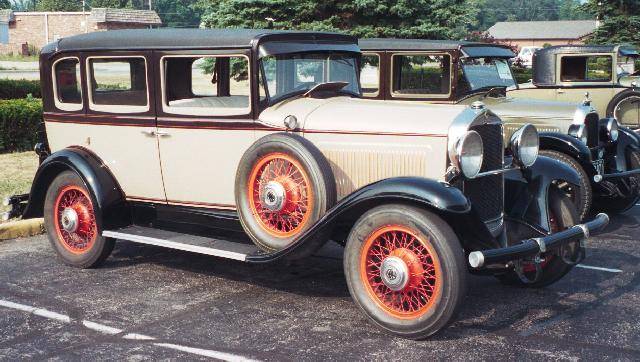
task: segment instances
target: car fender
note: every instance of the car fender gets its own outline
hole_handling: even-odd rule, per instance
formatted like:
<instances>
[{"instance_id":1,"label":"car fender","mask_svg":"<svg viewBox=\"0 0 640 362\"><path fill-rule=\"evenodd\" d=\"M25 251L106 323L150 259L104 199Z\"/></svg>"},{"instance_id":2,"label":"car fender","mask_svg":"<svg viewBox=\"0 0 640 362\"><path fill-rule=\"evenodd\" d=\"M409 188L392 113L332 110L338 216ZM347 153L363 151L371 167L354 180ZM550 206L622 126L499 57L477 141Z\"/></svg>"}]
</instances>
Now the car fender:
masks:
<instances>
[{"instance_id":1,"label":"car fender","mask_svg":"<svg viewBox=\"0 0 640 362\"><path fill-rule=\"evenodd\" d=\"M118 227L126 225L129 219L124 196L116 180L101 160L90 151L80 147L69 147L56 152L47 157L40 165L34 178L29 197L29 201L23 214L24 219L34 218L43 216L44 203L47 191L52 181L61 173L69 170L74 172L82 179L92 196L97 220L102 223L101 228L107 228Z\"/></svg>"},{"instance_id":2,"label":"car fender","mask_svg":"<svg viewBox=\"0 0 640 362\"><path fill-rule=\"evenodd\" d=\"M410 204L434 212L445 220L459 236L462 243L473 243L464 247L474 250L499 246L486 227L475 214L467 197L458 189L445 183L418 177L399 177L382 180L366 186L352 193L341 200L310 228L303 233L288 247L277 252L249 256L247 260L254 263L269 262L283 257L296 258L296 254L303 254L305 244L312 241L316 235L345 222L352 223L364 213L374 207L382 205L395 203Z\"/></svg>"},{"instance_id":3,"label":"car fender","mask_svg":"<svg viewBox=\"0 0 640 362\"><path fill-rule=\"evenodd\" d=\"M572 136L560 133L544 132L539 133L540 141L540 149L561 152L577 160L577 161L583 168L587 174L591 177L595 175L596 171L591 161L591 153L589 148L581 141Z\"/></svg>"},{"instance_id":4,"label":"car fender","mask_svg":"<svg viewBox=\"0 0 640 362\"><path fill-rule=\"evenodd\" d=\"M516 169L505 174L505 214L510 218L516 220L522 220L546 232L552 231L549 220L549 187L555 182L566 182L577 186L581 183L579 174L569 166L559 161L549 157L539 156L535 163L531 167L521 170Z\"/></svg>"},{"instance_id":5,"label":"car fender","mask_svg":"<svg viewBox=\"0 0 640 362\"><path fill-rule=\"evenodd\" d=\"M618 140L607 148L607 165L607 170L611 173L628 171L628 162L627 164L628 153L632 151L640 152L640 136L631 130L625 127L620 127Z\"/></svg>"}]
</instances>

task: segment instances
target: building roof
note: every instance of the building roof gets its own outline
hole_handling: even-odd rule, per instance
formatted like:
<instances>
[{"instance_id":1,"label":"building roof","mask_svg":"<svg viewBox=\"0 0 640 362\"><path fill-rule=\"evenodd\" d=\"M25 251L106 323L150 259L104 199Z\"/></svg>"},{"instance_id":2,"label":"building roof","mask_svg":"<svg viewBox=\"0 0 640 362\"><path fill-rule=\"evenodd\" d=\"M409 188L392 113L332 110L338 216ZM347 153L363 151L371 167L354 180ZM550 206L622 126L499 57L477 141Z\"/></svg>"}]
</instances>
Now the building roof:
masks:
<instances>
[{"instance_id":1,"label":"building roof","mask_svg":"<svg viewBox=\"0 0 640 362\"><path fill-rule=\"evenodd\" d=\"M511 40L524 39L579 39L591 34L594 32L597 26L595 20L578 20L576 21L534 21L512 22L499 22L488 29L489 35L496 39L507 39Z\"/></svg>"},{"instance_id":2,"label":"building roof","mask_svg":"<svg viewBox=\"0 0 640 362\"><path fill-rule=\"evenodd\" d=\"M472 57L481 56L490 56L511 58L515 56L508 46L496 44L488 44L476 42L443 40L409 39L379 38L370 38L366 39L361 39L357 42L362 51L420 51L443 50L460 50L468 56Z\"/></svg>"},{"instance_id":3,"label":"building roof","mask_svg":"<svg viewBox=\"0 0 640 362\"><path fill-rule=\"evenodd\" d=\"M1 9L0 12L0 23L8 23L14 20L14 12L10 9Z\"/></svg>"},{"instance_id":4,"label":"building roof","mask_svg":"<svg viewBox=\"0 0 640 362\"><path fill-rule=\"evenodd\" d=\"M94 32L66 37L44 47L42 52L101 50L183 49L238 48L251 48L255 43L280 40L291 42L302 42L328 46L334 50L340 44L344 45L347 51L357 51L357 39L351 36L337 33L251 29L182 29L165 28L161 29L140 29L114 30L103 32Z\"/></svg>"},{"instance_id":5,"label":"building roof","mask_svg":"<svg viewBox=\"0 0 640 362\"><path fill-rule=\"evenodd\" d=\"M130 23L154 25L161 25L162 21L156 12L151 10L118 9L112 8L92 8L91 12L90 19L98 23L112 22L113 23Z\"/></svg>"}]
</instances>

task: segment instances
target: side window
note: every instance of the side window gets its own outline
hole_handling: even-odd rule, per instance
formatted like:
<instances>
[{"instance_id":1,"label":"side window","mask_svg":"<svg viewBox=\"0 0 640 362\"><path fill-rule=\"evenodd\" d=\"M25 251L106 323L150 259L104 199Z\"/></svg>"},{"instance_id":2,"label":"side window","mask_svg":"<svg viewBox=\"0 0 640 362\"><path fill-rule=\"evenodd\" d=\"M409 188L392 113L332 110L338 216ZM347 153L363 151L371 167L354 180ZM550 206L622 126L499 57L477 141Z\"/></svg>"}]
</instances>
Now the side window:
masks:
<instances>
[{"instance_id":1,"label":"side window","mask_svg":"<svg viewBox=\"0 0 640 362\"><path fill-rule=\"evenodd\" d=\"M392 78L392 93L396 96L429 95L440 96L450 94L450 75L451 63L449 55L394 55L392 58L392 65L393 69Z\"/></svg>"},{"instance_id":2,"label":"side window","mask_svg":"<svg viewBox=\"0 0 640 362\"><path fill-rule=\"evenodd\" d=\"M376 96L379 91L380 69L380 57L376 54L364 54L361 59L360 79L362 90L364 96Z\"/></svg>"},{"instance_id":3,"label":"side window","mask_svg":"<svg viewBox=\"0 0 640 362\"><path fill-rule=\"evenodd\" d=\"M77 111L82 109L82 92L81 85L80 64L78 58L64 58L55 62L53 66L54 100L56 107L61 110L68 111Z\"/></svg>"},{"instance_id":4,"label":"side window","mask_svg":"<svg viewBox=\"0 0 640 362\"><path fill-rule=\"evenodd\" d=\"M566 56L561 58L561 81L566 82L606 82L612 80L612 57L607 55L603 55L601 56Z\"/></svg>"},{"instance_id":5,"label":"side window","mask_svg":"<svg viewBox=\"0 0 640 362\"><path fill-rule=\"evenodd\" d=\"M89 85L90 89L89 96L91 109L101 111L116 113L132 113L148 111L149 107L146 74L146 60L141 57L125 57L121 58L88 58Z\"/></svg>"},{"instance_id":6,"label":"side window","mask_svg":"<svg viewBox=\"0 0 640 362\"><path fill-rule=\"evenodd\" d=\"M209 56L201 57L179 56L167 56L162 59L163 77L163 104L165 112L186 115L224 116L229 115L244 115L250 112L249 64L247 58L243 56Z\"/></svg>"}]
</instances>

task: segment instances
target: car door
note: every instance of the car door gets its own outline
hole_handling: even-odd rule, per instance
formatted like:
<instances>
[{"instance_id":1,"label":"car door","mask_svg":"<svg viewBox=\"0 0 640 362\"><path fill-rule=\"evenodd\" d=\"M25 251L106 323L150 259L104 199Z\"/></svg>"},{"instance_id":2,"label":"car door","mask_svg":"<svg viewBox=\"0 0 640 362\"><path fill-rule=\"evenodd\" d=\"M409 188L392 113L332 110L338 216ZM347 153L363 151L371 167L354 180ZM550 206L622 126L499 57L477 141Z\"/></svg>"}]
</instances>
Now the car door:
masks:
<instances>
[{"instance_id":1,"label":"car door","mask_svg":"<svg viewBox=\"0 0 640 362\"><path fill-rule=\"evenodd\" d=\"M165 191L169 204L227 209L235 209L235 176L237 167L243 154L253 144L255 135L252 113L249 60L249 54L241 51L227 52L156 52L155 63L161 75L158 86L158 137Z\"/></svg>"},{"instance_id":2,"label":"car door","mask_svg":"<svg viewBox=\"0 0 640 362\"><path fill-rule=\"evenodd\" d=\"M151 72L148 65L150 53L145 52L84 53L78 56L63 56L54 62L52 71L56 112L48 112L45 116L52 151L71 146L86 148L98 156L113 175L128 199L161 200L165 199L160 168L157 141L153 133L155 129L155 112L152 100L152 91L148 85ZM79 78L82 73L83 85L81 95L74 85L74 80ZM77 114L84 109L81 115Z\"/></svg>"},{"instance_id":3,"label":"car door","mask_svg":"<svg viewBox=\"0 0 640 362\"><path fill-rule=\"evenodd\" d=\"M587 92L592 103L600 113L604 116L609 101L614 96L615 90L613 82L613 57L609 54L590 54L588 55L564 55L560 57L557 67L558 67L559 86L556 90L556 100L573 103L578 103L584 100Z\"/></svg>"}]
</instances>

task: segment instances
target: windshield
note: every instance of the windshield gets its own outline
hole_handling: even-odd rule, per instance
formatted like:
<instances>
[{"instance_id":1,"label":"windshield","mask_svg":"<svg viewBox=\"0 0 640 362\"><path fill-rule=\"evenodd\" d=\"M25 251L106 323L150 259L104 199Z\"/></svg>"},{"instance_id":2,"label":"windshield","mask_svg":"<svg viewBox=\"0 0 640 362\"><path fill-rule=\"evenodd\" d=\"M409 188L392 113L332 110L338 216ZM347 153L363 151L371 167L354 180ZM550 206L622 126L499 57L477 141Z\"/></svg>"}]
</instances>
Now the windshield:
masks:
<instances>
[{"instance_id":1,"label":"windshield","mask_svg":"<svg viewBox=\"0 0 640 362\"><path fill-rule=\"evenodd\" d=\"M483 89L488 89L496 87L516 87L516 82L514 79L507 60L495 58L462 58L460 62L462 70L460 77L459 88L462 93L467 93Z\"/></svg>"},{"instance_id":2,"label":"windshield","mask_svg":"<svg viewBox=\"0 0 640 362\"><path fill-rule=\"evenodd\" d=\"M345 82L349 84L343 88L342 92L358 96L360 92L358 77L356 55L352 53L300 53L264 57L261 61L263 79L260 84L271 102L304 93L318 84L329 82Z\"/></svg>"},{"instance_id":3,"label":"windshield","mask_svg":"<svg viewBox=\"0 0 640 362\"><path fill-rule=\"evenodd\" d=\"M617 73L619 77L623 76L634 75L639 75L640 67L640 57L634 56L626 56L624 57L619 57L617 65Z\"/></svg>"}]
</instances>

